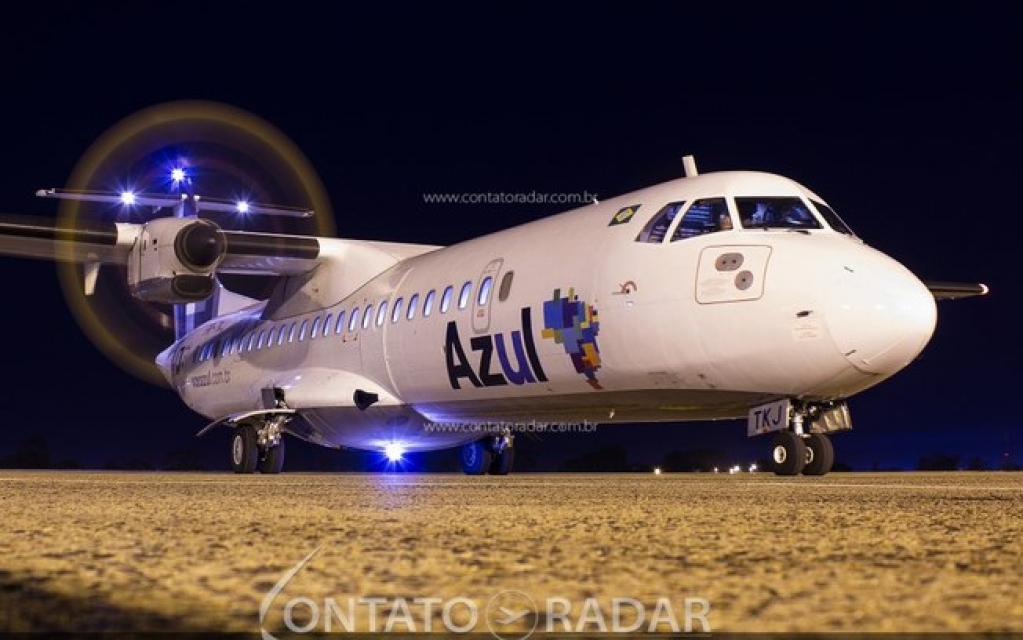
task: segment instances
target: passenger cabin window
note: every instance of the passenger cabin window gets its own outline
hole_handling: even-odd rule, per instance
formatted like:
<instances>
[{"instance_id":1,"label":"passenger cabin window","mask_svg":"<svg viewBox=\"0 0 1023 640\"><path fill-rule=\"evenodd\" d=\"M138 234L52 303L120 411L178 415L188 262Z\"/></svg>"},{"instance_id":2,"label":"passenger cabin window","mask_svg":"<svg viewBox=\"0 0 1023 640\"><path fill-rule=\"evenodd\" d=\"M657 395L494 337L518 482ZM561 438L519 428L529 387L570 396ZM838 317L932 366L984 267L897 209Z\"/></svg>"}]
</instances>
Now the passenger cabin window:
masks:
<instances>
[{"instance_id":1,"label":"passenger cabin window","mask_svg":"<svg viewBox=\"0 0 1023 640\"><path fill-rule=\"evenodd\" d=\"M419 294L413 294L410 299L406 318L411 321L415 316L419 298Z\"/></svg>"},{"instance_id":2,"label":"passenger cabin window","mask_svg":"<svg viewBox=\"0 0 1023 640\"><path fill-rule=\"evenodd\" d=\"M349 320L348 327L349 332L354 332L358 322L359 308L357 307L353 309L351 316Z\"/></svg>"},{"instance_id":3,"label":"passenger cabin window","mask_svg":"<svg viewBox=\"0 0 1023 640\"><path fill-rule=\"evenodd\" d=\"M424 301L423 312L423 317L427 317L431 314L432 310L433 304L436 294L435 290L430 290L426 296Z\"/></svg>"},{"instance_id":4,"label":"passenger cabin window","mask_svg":"<svg viewBox=\"0 0 1023 640\"><path fill-rule=\"evenodd\" d=\"M379 306L376 319L376 324L378 327L383 325L386 319L387 313L387 308L388 304L387 301L382 301Z\"/></svg>"},{"instance_id":5,"label":"passenger cabin window","mask_svg":"<svg viewBox=\"0 0 1023 640\"><path fill-rule=\"evenodd\" d=\"M226 357L230 350L231 345L231 341L229 337L224 339L221 355L221 357Z\"/></svg>"},{"instance_id":6,"label":"passenger cabin window","mask_svg":"<svg viewBox=\"0 0 1023 640\"><path fill-rule=\"evenodd\" d=\"M263 347L265 335L265 331L261 330L258 337L256 345L256 350L261 350Z\"/></svg>"},{"instance_id":7,"label":"passenger cabin window","mask_svg":"<svg viewBox=\"0 0 1023 640\"><path fill-rule=\"evenodd\" d=\"M301 327L299 332L298 339L300 342L304 340L307 332L309 321L307 319L302 321Z\"/></svg>"},{"instance_id":8,"label":"passenger cabin window","mask_svg":"<svg viewBox=\"0 0 1023 640\"><path fill-rule=\"evenodd\" d=\"M743 228L750 229L818 229L822 227L807 205L798 197L736 197L735 202Z\"/></svg>"},{"instance_id":9,"label":"passenger cabin window","mask_svg":"<svg viewBox=\"0 0 1023 640\"><path fill-rule=\"evenodd\" d=\"M362 325L362 329L367 329L371 323L373 314L373 305L367 305L364 313Z\"/></svg>"},{"instance_id":10,"label":"passenger cabin window","mask_svg":"<svg viewBox=\"0 0 1023 640\"><path fill-rule=\"evenodd\" d=\"M514 271L508 271L503 275L499 289L499 301L502 302L506 301L509 297L514 275Z\"/></svg>"},{"instance_id":11,"label":"passenger cabin window","mask_svg":"<svg viewBox=\"0 0 1023 640\"><path fill-rule=\"evenodd\" d=\"M686 211L671 238L672 242L713 232L732 229L732 222L728 211L726 202L724 198L712 198L695 200Z\"/></svg>"},{"instance_id":12,"label":"passenger cabin window","mask_svg":"<svg viewBox=\"0 0 1023 640\"><path fill-rule=\"evenodd\" d=\"M327 337L329 335L330 331L331 322L333 315L332 313L328 313L325 319L323 324L322 335L323 337Z\"/></svg>"},{"instance_id":13,"label":"passenger cabin window","mask_svg":"<svg viewBox=\"0 0 1023 640\"><path fill-rule=\"evenodd\" d=\"M391 319L392 323L397 323L401 316L402 309L403 305L403 298L399 297L395 302L392 313L392 317Z\"/></svg>"},{"instance_id":14,"label":"passenger cabin window","mask_svg":"<svg viewBox=\"0 0 1023 640\"><path fill-rule=\"evenodd\" d=\"M320 326L321 322L321 317L317 316L313 321L311 330L310 335L310 339L315 339L319 333Z\"/></svg>"},{"instance_id":15,"label":"passenger cabin window","mask_svg":"<svg viewBox=\"0 0 1023 640\"><path fill-rule=\"evenodd\" d=\"M336 335L342 333L344 325L345 316L345 312L343 310L339 312L336 323L335 329L334 331Z\"/></svg>"},{"instance_id":16,"label":"passenger cabin window","mask_svg":"<svg viewBox=\"0 0 1023 640\"><path fill-rule=\"evenodd\" d=\"M821 216L830 227L837 232L852 236L855 235L842 219L827 205L815 200L811 200L811 202Z\"/></svg>"},{"instance_id":17,"label":"passenger cabin window","mask_svg":"<svg viewBox=\"0 0 1023 640\"><path fill-rule=\"evenodd\" d=\"M288 338L288 343L293 343L295 338L296 330L297 323L293 322L290 326Z\"/></svg>"},{"instance_id":18,"label":"passenger cabin window","mask_svg":"<svg viewBox=\"0 0 1023 640\"><path fill-rule=\"evenodd\" d=\"M276 337L277 327L272 327L269 332L267 342L267 348L274 346Z\"/></svg>"},{"instance_id":19,"label":"passenger cabin window","mask_svg":"<svg viewBox=\"0 0 1023 640\"><path fill-rule=\"evenodd\" d=\"M279 334L277 342L278 346L280 346L284 344L286 338L287 328L286 326L280 326Z\"/></svg>"},{"instance_id":20,"label":"passenger cabin window","mask_svg":"<svg viewBox=\"0 0 1023 640\"><path fill-rule=\"evenodd\" d=\"M472 286L472 282L465 282L462 287L460 293L458 304L458 309L465 309L471 298Z\"/></svg>"},{"instance_id":21,"label":"passenger cabin window","mask_svg":"<svg viewBox=\"0 0 1023 640\"><path fill-rule=\"evenodd\" d=\"M444 291L442 297L440 305L440 312L445 314L449 310L451 301L453 296L453 286L447 286Z\"/></svg>"},{"instance_id":22,"label":"passenger cabin window","mask_svg":"<svg viewBox=\"0 0 1023 640\"><path fill-rule=\"evenodd\" d=\"M490 276L486 276L482 282L478 294L478 302L479 306L485 306L489 301L490 296L493 284L493 278Z\"/></svg>"},{"instance_id":23,"label":"passenger cabin window","mask_svg":"<svg viewBox=\"0 0 1023 640\"><path fill-rule=\"evenodd\" d=\"M644 227L636 238L636 242L659 243L663 241L671 224L680 211L684 208L686 202L677 202L666 205L654 215L651 219Z\"/></svg>"}]
</instances>

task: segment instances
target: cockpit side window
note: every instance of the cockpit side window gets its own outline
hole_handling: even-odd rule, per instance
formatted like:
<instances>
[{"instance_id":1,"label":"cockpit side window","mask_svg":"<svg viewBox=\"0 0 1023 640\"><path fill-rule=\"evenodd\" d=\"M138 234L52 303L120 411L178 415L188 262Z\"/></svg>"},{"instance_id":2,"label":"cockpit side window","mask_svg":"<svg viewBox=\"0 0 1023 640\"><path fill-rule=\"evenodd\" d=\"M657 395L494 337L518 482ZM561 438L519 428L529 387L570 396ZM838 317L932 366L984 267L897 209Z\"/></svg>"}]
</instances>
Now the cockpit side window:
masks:
<instances>
[{"instance_id":1,"label":"cockpit side window","mask_svg":"<svg viewBox=\"0 0 1023 640\"><path fill-rule=\"evenodd\" d=\"M724 198L708 198L694 201L685 213L682 219L676 228L671 238L672 242L713 232L732 229L732 222L728 211L726 202Z\"/></svg>"},{"instance_id":2,"label":"cockpit side window","mask_svg":"<svg viewBox=\"0 0 1023 640\"><path fill-rule=\"evenodd\" d=\"M842 219L827 205L815 200L811 200L811 202L821 216L834 231L848 235L855 235Z\"/></svg>"},{"instance_id":3,"label":"cockpit side window","mask_svg":"<svg viewBox=\"0 0 1023 640\"><path fill-rule=\"evenodd\" d=\"M672 222L680 211L684 208L686 202L677 202L666 205L654 215L637 236L636 242L659 243L663 241Z\"/></svg>"},{"instance_id":4,"label":"cockpit side window","mask_svg":"<svg viewBox=\"0 0 1023 640\"><path fill-rule=\"evenodd\" d=\"M798 197L736 197L735 202L743 228L750 229L820 229L821 225L807 205Z\"/></svg>"}]
</instances>

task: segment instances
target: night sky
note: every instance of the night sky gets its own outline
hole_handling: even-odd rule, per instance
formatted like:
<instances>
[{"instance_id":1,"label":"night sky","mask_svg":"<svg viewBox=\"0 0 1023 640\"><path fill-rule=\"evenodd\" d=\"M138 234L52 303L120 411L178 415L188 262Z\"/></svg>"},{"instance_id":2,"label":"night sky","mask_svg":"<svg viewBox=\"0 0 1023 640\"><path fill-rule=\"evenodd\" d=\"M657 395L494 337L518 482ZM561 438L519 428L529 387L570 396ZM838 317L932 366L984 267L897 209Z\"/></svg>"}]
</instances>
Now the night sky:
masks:
<instances>
[{"instance_id":1,"label":"night sky","mask_svg":"<svg viewBox=\"0 0 1023 640\"><path fill-rule=\"evenodd\" d=\"M1023 463L1023 433L1018 415L1019 236L1014 202L1022 176L1023 23L1010 3L975 3L953 11L925 3L763 6L693 2L620 14L581 5L573 10L476 8L441 12L429 6L349 13L341 3L37 3L0 18L0 212L53 215L55 204L32 197L37 188L63 185L88 145L119 120L153 104L182 99L213 100L242 108L274 124L303 150L327 188L341 236L448 244L559 212L558 206L427 205L424 192L583 192L606 198L678 177L683 154L694 154L702 171L752 169L788 175L825 197L866 242L901 261L923 279L986 282L993 290L987 298L940 303L938 329L922 357L895 378L850 400L855 430L835 438L838 460L859 469L914 466L921 455L942 451L997 466L1006 454ZM227 431L195 441L204 419L185 408L171 392L135 380L92 348L66 308L52 264L0 258L5 285L0 396L4 405L0 455L12 453L35 435L48 440L53 458L94 466L136 458L160 466L173 451L195 449L210 468L227 468ZM531 443L535 468L556 468L566 459L605 446L626 446L631 461L656 464L664 451L713 446L746 463L764 454L768 441L746 439L744 422L604 427L598 433ZM319 466L364 464L365 460L292 444L292 459Z\"/></svg>"}]
</instances>

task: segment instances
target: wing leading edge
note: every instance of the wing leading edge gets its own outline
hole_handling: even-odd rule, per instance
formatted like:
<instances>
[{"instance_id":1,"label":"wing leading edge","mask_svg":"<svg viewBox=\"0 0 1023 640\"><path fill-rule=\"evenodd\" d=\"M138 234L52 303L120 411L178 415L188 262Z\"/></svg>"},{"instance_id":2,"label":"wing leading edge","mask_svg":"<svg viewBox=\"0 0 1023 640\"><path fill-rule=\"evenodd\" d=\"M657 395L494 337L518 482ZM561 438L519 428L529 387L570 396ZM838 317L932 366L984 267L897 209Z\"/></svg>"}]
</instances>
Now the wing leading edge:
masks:
<instances>
[{"instance_id":1,"label":"wing leading edge","mask_svg":"<svg viewBox=\"0 0 1023 640\"><path fill-rule=\"evenodd\" d=\"M970 283L935 281L925 281L925 285L929 289L936 300L952 300L962 298L987 295L989 291L989 286L981 283Z\"/></svg>"},{"instance_id":2,"label":"wing leading edge","mask_svg":"<svg viewBox=\"0 0 1023 640\"><path fill-rule=\"evenodd\" d=\"M17 215L0 215L0 255L68 262L92 264L127 264L132 247L141 237L145 225L127 223L94 221L82 221L74 228L60 227L55 219ZM309 272L316 267L321 256L321 241L315 237L280 234L217 230L224 242L224 256L217 268L219 272L258 275L296 275Z\"/></svg>"}]
</instances>

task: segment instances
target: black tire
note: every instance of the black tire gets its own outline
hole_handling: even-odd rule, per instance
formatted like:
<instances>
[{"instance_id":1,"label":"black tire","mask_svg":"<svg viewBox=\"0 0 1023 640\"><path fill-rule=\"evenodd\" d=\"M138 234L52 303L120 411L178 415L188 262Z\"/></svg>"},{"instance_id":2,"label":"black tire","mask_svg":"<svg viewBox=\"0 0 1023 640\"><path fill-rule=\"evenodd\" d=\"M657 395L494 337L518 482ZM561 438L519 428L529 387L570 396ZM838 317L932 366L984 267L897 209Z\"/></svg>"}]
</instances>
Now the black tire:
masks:
<instances>
[{"instance_id":1,"label":"black tire","mask_svg":"<svg viewBox=\"0 0 1023 640\"><path fill-rule=\"evenodd\" d=\"M823 434L811 434L805 441L807 451L806 458L806 463L802 471L803 475L814 476L822 476L827 474L832 468L834 461L834 450L829 438Z\"/></svg>"},{"instance_id":2,"label":"black tire","mask_svg":"<svg viewBox=\"0 0 1023 640\"><path fill-rule=\"evenodd\" d=\"M467 475L483 475L487 473L491 466L493 455L491 450L484 441L477 441L465 445L462 449L461 458L463 470Z\"/></svg>"},{"instance_id":3,"label":"black tire","mask_svg":"<svg viewBox=\"0 0 1023 640\"><path fill-rule=\"evenodd\" d=\"M235 473L244 474L253 473L257 467L259 456L256 431L252 425L244 424L235 428L232 440L231 450L232 468Z\"/></svg>"},{"instance_id":4,"label":"black tire","mask_svg":"<svg viewBox=\"0 0 1023 640\"><path fill-rule=\"evenodd\" d=\"M277 446L271 447L263 451L258 466L260 473L265 474L278 474L282 471L285 455L285 440L282 438Z\"/></svg>"},{"instance_id":5,"label":"black tire","mask_svg":"<svg viewBox=\"0 0 1023 640\"><path fill-rule=\"evenodd\" d=\"M776 433L773 440L771 460L774 473L780 476L790 476L799 475L805 465L807 457L805 444L803 438L790 431L781 431Z\"/></svg>"},{"instance_id":6,"label":"black tire","mask_svg":"<svg viewBox=\"0 0 1023 640\"><path fill-rule=\"evenodd\" d=\"M489 472L492 475L508 475L511 471L514 465L515 449L511 446L507 446L498 454L494 454L494 458L490 465Z\"/></svg>"}]
</instances>

